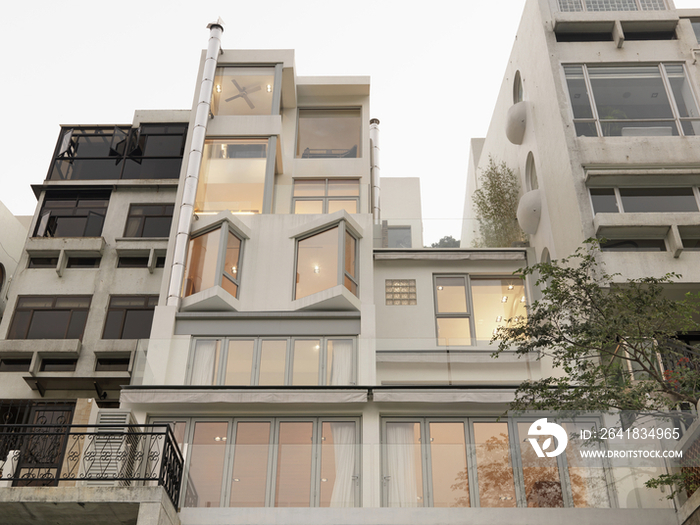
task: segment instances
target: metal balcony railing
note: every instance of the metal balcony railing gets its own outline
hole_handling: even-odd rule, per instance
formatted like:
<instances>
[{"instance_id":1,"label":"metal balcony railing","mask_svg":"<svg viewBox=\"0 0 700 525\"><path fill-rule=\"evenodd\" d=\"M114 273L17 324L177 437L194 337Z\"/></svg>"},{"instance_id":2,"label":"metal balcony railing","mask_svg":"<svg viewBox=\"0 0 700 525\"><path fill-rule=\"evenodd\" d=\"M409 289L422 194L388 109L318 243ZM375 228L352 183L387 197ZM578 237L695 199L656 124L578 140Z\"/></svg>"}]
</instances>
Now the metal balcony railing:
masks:
<instances>
[{"instance_id":1,"label":"metal balcony railing","mask_svg":"<svg viewBox=\"0 0 700 525\"><path fill-rule=\"evenodd\" d=\"M0 425L0 487L89 485L96 486L141 486L156 485L164 487L174 506L178 505L183 468L183 458L172 431L168 425L59 425L23 424L19 425Z\"/></svg>"}]
</instances>

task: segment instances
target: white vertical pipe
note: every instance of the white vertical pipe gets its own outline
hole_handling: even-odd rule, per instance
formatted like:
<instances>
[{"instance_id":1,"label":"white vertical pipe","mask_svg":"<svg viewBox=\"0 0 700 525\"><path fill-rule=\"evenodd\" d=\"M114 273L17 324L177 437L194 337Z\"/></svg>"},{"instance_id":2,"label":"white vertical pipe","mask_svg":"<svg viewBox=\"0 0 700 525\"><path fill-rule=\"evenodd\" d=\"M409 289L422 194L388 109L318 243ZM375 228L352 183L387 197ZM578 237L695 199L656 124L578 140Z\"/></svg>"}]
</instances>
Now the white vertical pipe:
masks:
<instances>
[{"instance_id":1,"label":"white vertical pipe","mask_svg":"<svg viewBox=\"0 0 700 525\"><path fill-rule=\"evenodd\" d=\"M372 187L371 191L372 199L372 212L375 225L381 223L380 202L380 175L379 158L380 154L379 141L379 130L378 126L380 122L379 119L374 118L370 120L370 137L371 159L371 181Z\"/></svg>"},{"instance_id":2,"label":"white vertical pipe","mask_svg":"<svg viewBox=\"0 0 700 525\"><path fill-rule=\"evenodd\" d=\"M183 186L182 200L180 206L179 215L167 302L167 306L179 306L181 290L184 278L187 248L194 209L195 200L208 120L209 118L214 79L219 55L221 48L221 36L223 32L222 20L218 18L217 22L209 24L210 34L197 105L185 179Z\"/></svg>"}]
</instances>

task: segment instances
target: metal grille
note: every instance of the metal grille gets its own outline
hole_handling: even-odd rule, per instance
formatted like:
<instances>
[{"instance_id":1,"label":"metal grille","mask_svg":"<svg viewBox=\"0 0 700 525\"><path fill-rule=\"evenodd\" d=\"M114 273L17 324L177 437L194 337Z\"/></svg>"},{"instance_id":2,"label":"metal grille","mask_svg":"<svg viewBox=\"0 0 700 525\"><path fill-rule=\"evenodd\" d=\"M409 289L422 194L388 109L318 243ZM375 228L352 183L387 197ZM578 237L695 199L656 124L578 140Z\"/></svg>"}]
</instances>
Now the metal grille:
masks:
<instances>
[{"instance_id":1,"label":"metal grille","mask_svg":"<svg viewBox=\"0 0 700 525\"><path fill-rule=\"evenodd\" d=\"M581 3L581 0L559 0L559 8L561 12L576 12L584 10Z\"/></svg>"},{"instance_id":2,"label":"metal grille","mask_svg":"<svg viewBox=\"0 0 700 525\"><path fill-rule=\"evenodd\" d=\"M635 0L586 0L585 2L587 11L637 11L638 7Z\"/></svg>"},{"instance_id":3,"label":"metal grille","mask_svg":"<svg viewBox=\"0 0 700 525\"><path fill-rule=\"evenodd\" d=\"M558 0L558 3L560 12L568 12L591 11L595 12L602 11L636 11L641 10L650 11L667 10L664 0L585 0L584 4L579 0Z\"/></svg>"},{"instance_id":4,"label":"metal grille","mask_svg":"<svg viewBox=\"0 0 700 525\"><path fill-rule=\"evenodd\" d=\"M642 10L667 10L663 0L639 0Z\"/></svg>"},{"instance_id":5,"label":"metal grille","mask_svg":"<svg viewBox=\"0 0 700 525\"><path fill-rule=\"evenodd\" d=\"M395 280L387 279L385 282L385 295L386 305L417 305L416 284L415 279L405 279Z\"/></svg>"}]
</instances>

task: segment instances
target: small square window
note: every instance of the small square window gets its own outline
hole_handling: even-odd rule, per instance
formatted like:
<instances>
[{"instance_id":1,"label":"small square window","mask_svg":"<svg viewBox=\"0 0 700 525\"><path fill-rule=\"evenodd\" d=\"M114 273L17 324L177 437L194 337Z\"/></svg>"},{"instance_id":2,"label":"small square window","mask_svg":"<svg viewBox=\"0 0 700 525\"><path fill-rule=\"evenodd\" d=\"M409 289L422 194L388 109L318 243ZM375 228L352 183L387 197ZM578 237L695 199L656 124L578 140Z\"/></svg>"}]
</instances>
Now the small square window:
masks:
<instances>
[{"instance_id":1,"label":"small square window","mask_svg":"<svg viewBox=\"0 0 700 525\"><path fill-rule=\"evenodd\" d=\"M416 279L387 279L385 282L385 305L417 305L416 284Z\"/></svg>"}]
</instances>

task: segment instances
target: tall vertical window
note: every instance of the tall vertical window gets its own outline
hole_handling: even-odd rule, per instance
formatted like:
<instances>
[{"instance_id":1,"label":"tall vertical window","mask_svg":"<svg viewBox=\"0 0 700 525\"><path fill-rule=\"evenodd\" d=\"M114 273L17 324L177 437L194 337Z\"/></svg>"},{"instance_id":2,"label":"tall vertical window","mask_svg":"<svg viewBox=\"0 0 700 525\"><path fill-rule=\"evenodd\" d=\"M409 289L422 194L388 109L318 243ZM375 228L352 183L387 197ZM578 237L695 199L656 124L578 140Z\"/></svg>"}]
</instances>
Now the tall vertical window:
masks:
<instances>
[{"instance_id":1,"label":"tall vertical window","mask_svg":"<svg viewBox=\"0 0 700 525\"><path fill-rule=\"evenodd\" d=\"M212 102L212 114L217 115L263 115L278 114L279 108L274 108L275 92L275 67L219 67L216 72L214 83Z\"/></svg>"},{"instance_id":2,"label":"tall vertical window","mask_svg":"<svg viewBox=\"0 0 700 525\"><path fill-rule=\"evenodd\" d=\"M72 192L47 192L43 202L35 232L35 237L97 237L101 236L110 196L110 191L84 191Z\"/></svg>"},{"instance_id":3,"label":"tall vertical window","mask_svg":"<svg viewBox=\"0 0 700 525\"><path fill-rule=\"evenodd\" d=\"M351 213L358 213L359 207L359 180L355 179L295 179L293 194L293 213L298 214L314 214L333 213L341 209Z\"/></svg>"},{"instance_id":4,"label":"tall vertical window","mask_svg":"<svg viewBox=\"0 0 700 525\"><path fill-rule=\"evenodd\" d=\"M625 65L621 66L599 65L576 65L564 66L577 136L660 136L697 135L700 130L700 114L693 92L682 64L660 64L656 65Z\"/></svg>"},{"instance_id":5,"label":"tall vertical window","mask_svg":"<svg viewBox=\"0 0 700 525\"><path fill-rule=\"evenodd\" d=\"M262 214L266 180L268 173L268 139L218 139L206 141L204 149L195 205L195 212L199 214L215 214L221 211L228 210L235 214Z\"/></svg>"},{"instance_id":6,"label":"tall vertical window","mask_svg":"<svg viewBox=\"0 0 700 525\"><path fill-rule=\"evenodd\" d=\"M351 109L299 109L296 157L309 159L330 158L359 158L361 154L361 108Z\"/></svg>"},{"instance_id":7,"label":"tall vertical window","mask_svg":"<svg viewBox=\"0 0 700 525\"><path fill-rule=\"evenodd\" d=\"M242 250L242 240L230 230L226 223L218 228L194 237L190 241L188 251L183 289L183 296L189 296L214 286L219 286L234 297L238 297L238 292L240 284L240 269Z\"/></svg>"}]
</instances>

